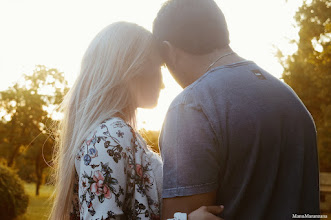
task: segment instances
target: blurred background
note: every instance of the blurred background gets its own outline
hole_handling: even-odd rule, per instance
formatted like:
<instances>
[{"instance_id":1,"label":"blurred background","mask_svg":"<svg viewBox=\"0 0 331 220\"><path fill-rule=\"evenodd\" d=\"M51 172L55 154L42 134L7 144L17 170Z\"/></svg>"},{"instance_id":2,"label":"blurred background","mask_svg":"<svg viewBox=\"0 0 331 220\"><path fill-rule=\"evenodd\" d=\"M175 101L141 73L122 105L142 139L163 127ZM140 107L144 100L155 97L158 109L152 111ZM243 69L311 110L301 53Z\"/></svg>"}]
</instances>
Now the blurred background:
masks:
<instances>
[{"instance_id":1,"label":"blurred background","mask_svg":"<svg viewBox=\"0 0 331 220\"><path fill-rule=\"evenodd\" d=\"M123 20L137 23L151 31L152 23L159 9L165 0L102 0L90 1L84 0L58 1L32 0L0 0L0 160L0 219L46 219L52 202L48 200L54 188L49 180L52 170L52 157L54 138L53 124L61 118L61 112L57 112L57 107L79 73L81 59L89 43L100 30L112 22ZM331 0L236 0L215 0L226 16L230 34L231 46L240 56L253 61L291 86L302 100L314 118L318 135L318 146L321 177L321 205L322 213L331 213L331 52ZM167 109L171 102L182 90L174 81L165 67L162 71L165 89L161 91L159 102L155 109L138 109L138 129L153 150L158 151L158 137Z\"/></svg>"}]
</instances>

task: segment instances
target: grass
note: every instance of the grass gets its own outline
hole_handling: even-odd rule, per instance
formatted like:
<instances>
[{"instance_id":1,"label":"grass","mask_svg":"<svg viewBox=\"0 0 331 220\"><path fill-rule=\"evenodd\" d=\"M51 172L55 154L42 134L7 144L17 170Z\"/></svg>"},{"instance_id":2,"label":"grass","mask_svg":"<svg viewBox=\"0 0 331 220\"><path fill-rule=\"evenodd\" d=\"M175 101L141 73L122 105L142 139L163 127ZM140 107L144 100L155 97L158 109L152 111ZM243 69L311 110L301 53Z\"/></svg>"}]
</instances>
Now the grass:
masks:
<instances>
[{"instance_id":1,"label":"grass","mask_svg":"<svg viewBox=\"0 0 331 220\"><path fill-rule=\"evenodd\" d=\"M51 203L48 200L52 193L54 188L53 186L46 185L42 185L40 188L39 192L39 196L35 196L35 188L36 188L35 184L25 183L24 185L26 193L29 195L29 204L27 210L27 212L23 215L16 219L19 220L47 220L50 212L51 207Z\"/></svg>"},{"instance_id":2,"label":"grass","mask_svg":"<svg viewBox=\"0 0 331 220\"><path fill-rule=\"evenodd\" d=\"M51 205L48 199L51 195L55 187L47 185L42 185L39 192L39 196L35 196L35 184L33 184L25 183L24 185L26 193L29 195L29 204L27 210L27 211L24 215L17 218L16 220L47 220L48 218L48 214L50 213ZM323 213L321 214L326 214L328 215L328 219L331 218L331 213Z\"/></svg>"}]
</instances>

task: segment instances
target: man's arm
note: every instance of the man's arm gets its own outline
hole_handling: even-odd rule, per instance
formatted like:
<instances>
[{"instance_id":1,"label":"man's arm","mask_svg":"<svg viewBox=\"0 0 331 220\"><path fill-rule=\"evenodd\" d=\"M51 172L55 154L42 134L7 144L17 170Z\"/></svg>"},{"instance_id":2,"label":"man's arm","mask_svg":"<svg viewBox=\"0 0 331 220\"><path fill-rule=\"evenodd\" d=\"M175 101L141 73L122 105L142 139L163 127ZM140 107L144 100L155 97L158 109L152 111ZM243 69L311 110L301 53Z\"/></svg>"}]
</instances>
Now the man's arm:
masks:
<instances>
[{"instance_id":1,"label":"man's arm","mask_svg":"<svg viewBox=\"0 0 331 220\"><path fill-rule=\"evenodd\" d=\"M211 206L216 204L216 191L215 191L207 193L199 194L191 196L187 196L163 199L162 208L162 219L167 220L165 219L172 218L173 218L174 214L174 213L179 212L186 213L188 214L196 210L202 206Z\"/></svg>"},{"instance_id":2,"label":"man's arm","mask_svg":"<svg viewBox=\"0 0 331 220\"><path fill-rule=\"evenodd\" d=\"M163 190L162 195L163 199L162 212L163 219L172 218L175 212L184 212L188 214L202 206L216 205L216 198L218 186L220 166L220 153L217 138L206 116L200 107L193 104L179 104L169 110L161 132L160 141L161 154L164 163L163 168Z\"/></svg>"}]
</instances>

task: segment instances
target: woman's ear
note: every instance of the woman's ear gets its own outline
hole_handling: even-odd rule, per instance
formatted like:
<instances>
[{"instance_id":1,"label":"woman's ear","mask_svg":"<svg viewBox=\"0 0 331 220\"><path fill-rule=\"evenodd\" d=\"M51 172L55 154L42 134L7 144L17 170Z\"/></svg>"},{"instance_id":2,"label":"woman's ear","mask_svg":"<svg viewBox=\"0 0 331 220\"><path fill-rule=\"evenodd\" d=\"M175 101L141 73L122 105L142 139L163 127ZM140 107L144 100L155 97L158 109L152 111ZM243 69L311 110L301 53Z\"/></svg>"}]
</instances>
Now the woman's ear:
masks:
<instances>
[{"instance_id":1,"label":"woman's ear","mask_svg":"<svg viewBox=\"0 0 331 220\"><path fill-rule=\"evenodd\" d=\"M163 56L165 60L167 66L170 66L175 69L177 56L176 49L169 41L163 41L162 44L162 48Z\"/></svg>"}]
</instances>

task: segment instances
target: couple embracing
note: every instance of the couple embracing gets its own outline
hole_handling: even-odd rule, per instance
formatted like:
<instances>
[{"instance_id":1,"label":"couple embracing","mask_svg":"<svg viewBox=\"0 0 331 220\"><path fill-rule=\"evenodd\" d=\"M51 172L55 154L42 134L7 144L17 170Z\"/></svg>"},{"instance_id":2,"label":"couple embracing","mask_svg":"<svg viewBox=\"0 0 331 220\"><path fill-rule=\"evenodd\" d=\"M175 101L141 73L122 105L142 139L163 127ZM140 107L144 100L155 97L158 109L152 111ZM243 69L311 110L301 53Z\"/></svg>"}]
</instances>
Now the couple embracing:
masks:
<instances>
[{"instance_id":1,"label":"couple embracing","mask_svg":"<svg viewBox=\"0 0 331 220\"><path fill-rule=\"evenodd\" d=\"M319 214L319 174L315 127L311 115L291 88L252 62L239 57L229 46L229 34L223 13L213 0L169 0L163 5L154 21L152 33L133 23L119 22L107 26L91 42L82 60L80 74L62 104L64 115L59 126L59 136L56 155L56 187L54 204L50 218L55 220L64 219L167 219L206 219L254 219L291 219L293 214ZM161 157L150 150L141 136L136 132L136 108L150 108L155 106L163 84L160 69L165 64L175 79L184 89L173 101L168 110L159 139Z\"/></svg>"}]
</instances>

